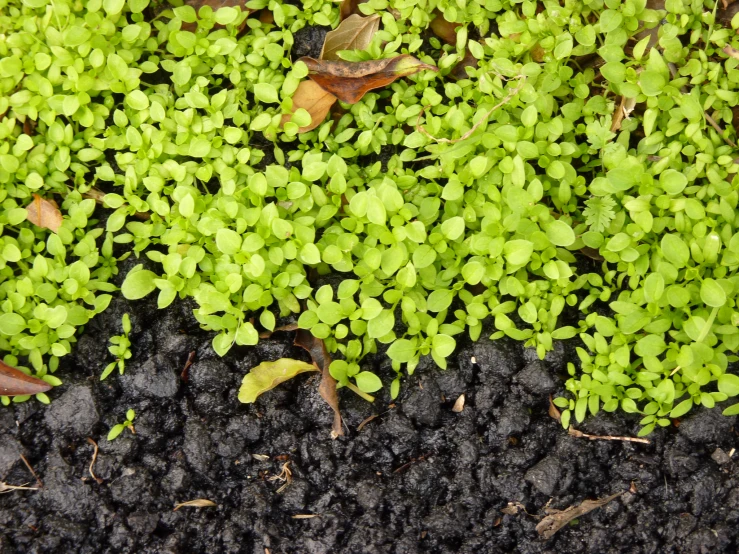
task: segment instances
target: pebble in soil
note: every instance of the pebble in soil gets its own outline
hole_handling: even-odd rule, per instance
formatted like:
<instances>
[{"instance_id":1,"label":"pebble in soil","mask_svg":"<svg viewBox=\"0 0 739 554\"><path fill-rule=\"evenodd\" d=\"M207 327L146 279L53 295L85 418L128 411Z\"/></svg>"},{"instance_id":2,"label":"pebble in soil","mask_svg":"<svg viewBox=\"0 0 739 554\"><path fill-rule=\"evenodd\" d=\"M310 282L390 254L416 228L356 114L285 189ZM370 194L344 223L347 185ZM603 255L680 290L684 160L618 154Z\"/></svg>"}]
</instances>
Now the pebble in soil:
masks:
<instances>
[{"instance_id":1,"label":"pebble in soil","mask_svg":"<svg viewBox=\"0 0 739 554\"><path fill-rule=\"evenodd\" d=\"M0 553L51 552L181 553L218 552L322 554L327 553L593 553L736 552L739 529L739 479L731 449L737 447L734 419L721 417L719 409L698 411L683 419L679 427L656 430L650 445L586 440L569 436L547 415L548 395L562 390L561 372L569 351L562 348L542 362L511 341L461 343L446 372L425 361L403 385L401 397L393 404L383 391L371 405L345 390L340 394L347 435L332 441L329 435L333 415L317 393L318 378L305 374L260 397L254 405L241 405L235 396L244 373L261 361L287 357L306 358L287 332L219 359L210 346L211 334L201 331L191 315L192 305L181 302L159 312L149 299L132 304L120 299L89 325L73 355L65 359L58 373L66 384L53 392L49 408L31 402L0 410L0 480L12 484L36 483L18 456L24 454L43 481L42 490L0 494ZM544 507L562 509L582 501L630 489L635 490L563 528L548 542L537 538L537 519L520 510L514 515L500 512L510 502L522 504L530 514L543 514ZM114 374L101 383L98 376L110 359L106 349L107 338L120 332L120 316L126 311L132 315L134 352L123 377ZM594 434L632 435L638 431L635 418L604 414L586 421L581 430ZM105 438L111 426L124 420L128 408L136 410L135 435L128 430L111 443ZM173 509L176 503L201 498L212 500L218 507ZM94 438L101 448L94 468L99 484L88 473L93 450L86 437ZM281 493L277 476L288 460L293 480ZM389 378L391 370L382 355L366 363ZM467 398L462 413L454 413L451 408L461 393ZM185 379L180 375L191 351L197 353ZM358 432L357 426L372 414L378 415ZM293 519L299 514L320 514L312 519Z\"/></svg>"}]
</instances>

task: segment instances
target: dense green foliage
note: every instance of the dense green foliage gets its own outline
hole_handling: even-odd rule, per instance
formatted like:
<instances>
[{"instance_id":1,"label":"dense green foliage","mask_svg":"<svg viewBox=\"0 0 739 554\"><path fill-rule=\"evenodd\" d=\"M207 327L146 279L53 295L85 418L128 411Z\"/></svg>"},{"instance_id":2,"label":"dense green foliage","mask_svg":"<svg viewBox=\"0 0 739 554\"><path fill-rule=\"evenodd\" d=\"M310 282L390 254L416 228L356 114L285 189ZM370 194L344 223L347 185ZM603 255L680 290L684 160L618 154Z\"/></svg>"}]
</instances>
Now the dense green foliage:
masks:
<instances>
[{"instance_id":1,"label":"dense green foliage","mask_svg":"<svg viewBox=\"0 0 739 554\"><path fill-rule=\"evenodd\" d=\"M739 105L739 62L722 51L736 33L717 25L712 2L667 0L666 11L647 10L645 0L543 2L496 0L369 0L360 11L381 15L382 25L366 52L345 52L344 59L356 61L409 53L437 67L370 93L312 131L298 135L298 123L280 123L307 68L289 57L294 33L306 25L337 25L339 4L318 0L293 5L274 0L252 0L247 7L270 9L275 23L266 23L232 8L195 10L188 5L154 15L147 0L0 0L0 260L0 348L11 365L26 356L36 375L45 376L70 349L76 330L108 305L115 266L113 244L127 244L162 267L156 273L139 266L127 275L122 293L132 300L157 291L161 308L179 297L194 297L200 307L194 313L204 327L218 332L213 345L218 353L259 341L255 325L272 330L277 315L300 313L299 322L337 354L331 369L338 381L371 393L382 385L375 375L359 369L361 358L387 343L395 370L413 371L421 356L430 354L442 368L463 332L477 340L487 317L494 321L496 339L505 335L524 341L543 357L555 340L581 337L580 368L570 364L569 397L557 399L565 423L602 409L644 413L644 433L699 404L707 406L739 394L739 377L725 372L739 345L739 219L732 108ZM33 192L59 199L65 223L56 235L24 221ZM435 7L458 26L456 46L444 44L426 30ZM307 276L335 272L346 277L339 287L313 287ZM87 195L93 186L108 191L103 201L110 214L103 229L96 223L103 210ZM577 271L583 248L600 259L598 272ZM575 325L557 324L567 308L585 314ZM451 75L468 50L477 63L469 66ZM727 130L722 137L707 121L706 114ZM634 111L621 121L622 104ZM485 122L488 111L510 96Z\"/></svg>"}]
</instances>

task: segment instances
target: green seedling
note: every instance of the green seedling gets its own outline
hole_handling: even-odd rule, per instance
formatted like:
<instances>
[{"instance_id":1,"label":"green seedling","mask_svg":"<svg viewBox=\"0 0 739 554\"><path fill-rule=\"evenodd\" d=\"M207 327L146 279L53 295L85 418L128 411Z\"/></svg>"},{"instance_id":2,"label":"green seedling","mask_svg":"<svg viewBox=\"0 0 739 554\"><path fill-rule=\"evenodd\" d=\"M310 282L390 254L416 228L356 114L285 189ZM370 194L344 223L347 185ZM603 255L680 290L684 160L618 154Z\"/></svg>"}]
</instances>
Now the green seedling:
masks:
<instances>
[{"instance_id":1,"label":"green seedling","mask_svg":"<svg viewBox=\"0 0 739 554\"><path fill-rule=\"evenodd\" d=\"M108 434L107 439L109 441L111 441L118 437L126 428L129 428L132 434L136 434L134 426L133 421L135 417L135 413L133 409L129 409L126 413L126 419L123 423L117 424L113 426Z\"/></svg>"},{"instance_id":2,"label":"green seedling","mask_svg":"<svg viewBox=\"0 0 739 554\"><path fill-rule=\"evenodd\" d=\"M723 25L714 2L667 1L659 11L638 0L557 2L463 0L452 6L429 0L363 2L360 13L376 17L358 49L331 46L332 56L349 63L408 55L440 71L419 71L372 90L315 125L305 108L294 109L293 98L310 70L293 55L294 34L309 25L339 26L339 4L327 0L269 1L273 22L262 21L235 7L196 10L187 4L147 17L149 1L0 0L0 301L0 351L24 360L36 375L51 375L72 347L78 330L111 302L115 244L155 263L149 270L138 264L125 278L120 292L131 301L155 293L162 309L178 298L194 298L201 327L215 332L214 350L224 356L234 345L255 345L261 332L274 329L277 316L299 315L299 326L323 341L334 359L329 370L340 386L368 395L387 385L397 398L404 374L413 373L426 355L444 369L463 333L476 341L491 323L493 339L510 336L543 356L561 340L578 340L578 359L568 367L567 395L556 400L566 425L602 410L639 413L645 434L700 405L710 407L739 394L739 378L729 371L739 349L739 181L733 113L739 105L739 17ZM385 346L397 375L385 386L362 361ZM440 12L447 21L444 37L434 37L430 19ZM334 273L343 277L339 286L316 286L319 277ZM51 199L62 214L43 226L39 205L54 215ZM126 358L121 347L107 374ZM723 413L739 414L736 402Z\"/></svg>"},{"instance_id":3,"label":"green seedling","mask_svg":"<svg viewBox=\"0 0 739 554\"><path fill-rule=\"evenodd\" d=\"M107 365L100 377L101 381L108 377L113 370L117 367L121 376L124 372L125 368L125 361L131 358L132 354L130 349L131 345L129 334L131 330L131 326L129 314L127 313L122 316L122 324L123 334L111 337L110 340L109 352L115 356L116 360Z\"/></svg>"}]
</instances>

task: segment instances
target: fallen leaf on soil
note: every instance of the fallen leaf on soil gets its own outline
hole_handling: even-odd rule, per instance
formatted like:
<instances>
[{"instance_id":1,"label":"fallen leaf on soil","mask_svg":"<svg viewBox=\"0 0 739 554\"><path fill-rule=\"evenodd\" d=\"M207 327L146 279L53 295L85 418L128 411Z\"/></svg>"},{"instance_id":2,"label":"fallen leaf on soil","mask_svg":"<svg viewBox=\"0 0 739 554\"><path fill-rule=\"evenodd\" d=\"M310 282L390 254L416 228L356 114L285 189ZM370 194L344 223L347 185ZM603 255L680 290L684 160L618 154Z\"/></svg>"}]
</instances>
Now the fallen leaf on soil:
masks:
<instances>
[{"instance_id":1,"label":"fallen leaf on soil","mask_svg":"<svg viewBox=\"0 0 739 554\"><path fill-rule=\"evenodd\" d=\"M19 370L0 361L0 396L32 395L45 392L50 390L52 386L42 380L27 375Z\"/></svg>"},{"instance_id":2,"label":"fallen leaf on soil","mask_svg":"<svg viewBox=\"0 0 739 554\"><path fill-rule=\"evenodd\" d=\"M343 429L336 388L336 381L331 375L329 371L331 359L323 340L314 337L309 331L300 329L297 332L294 344L303 348L309 352L313 361L315 367L322 372L322 378L319 388L319 393L323 399L327 402L334 412L334 420L331 434L334 439L344 434Z\"/></svg>"},{"instance_id":3,"label":"fallen leaf on soil","mask_svg":"<svg viewBox=\"0 0 739 554\"><path fill-rule=\"evenodd\" d=\"M213 502L209 500L205 499L197 499L177 504L173 511L176 511L183 507L215 507L218 505Z\"/></svg>"},{"instance_id":4,"label":"fallen leaf on soil","mask_svg":"<svg viewBox=\"0 0 739 554\"><path fill-rule=\"evenodd\" d=\"M619 105L614 114L610 132L615 132L621 129L621 126L624 119L629 119L630 114L632 113L636 105L636 98L627 98L622 95Z\"/></svg>"},{"instance_id":5,"label":"fallen leaf on soil","mask_svg":"<svg viewBox=\"0 0 739 554\"><path fill-rule=\"evenodd\" d=\"M560 412L554 404L552 400L552 396L550 394L549 399L549 407L548 412L549 416L553 418L558 421L561 419L561 414Z\"/></svg>"},{"instance_id":6,"label":"fallen leaf on soil","mask_svg":"<svg viewBox=\"0 0 739 554\"><path fill-rule=\"evenodd\" d=\"M296 331L298 328L297 324L293 323L289 324L279 327L278 327L271 331L267 331L259 334L259 338L269 338L272 334L276 332L287 331Z\"/></svg>"},{"instance_id":7,"label":"fallen leaf on soil","mask_svg":"<svg viewBox=\"0 0 739 554\"><path fill-rule=\"evenodd\" d=\"M243 403L252 403L263 393L290 379L303 372L311 372L316 371L314 365L298 360L283 358L276 361L270 362L264 362L253 368L250 371L244 378L238 394L238 399Z\"/></svg>"},{"instance_id":8,"label":"fallen leaf on soil","mask_svg":"<svg viewBox=\"0 0 739 554\"><path fill-rule=\"evenodd\" d=\"M269 460L269 456L268 455L260 454L252 454L252 456L255 460L260 461L265 461Z\"/></svg>"},{"instance_id":9,"label":"fallen leaf on soil","mask_svg":"<svg viewBox=\"0 0 739 554\"><path fill-rule=\"evenodd\" d=\"M336 29L327 33L325 39L320 56L320 60L340 60L338 52L344 50L365 50L370 44L374 36L379 29L380 21L380 17L376 15L365 17L358 15L352 15L342 21Z\"/></svg>"},{"instance_id":10,"label":"fallen leaf on soil","mask_svg":"<svg viewBox=\"0 0 739 554\"><path fill-rule=\"evenodd\" d=\"M545 539L549 539L558 531L572 520L593 510L601 507L605 505L623 494L623 491L604 498L596 500L586 500L577 506L573 506L561 511L557 511L545 517L537 524L536 529L540 536Z\"/></svg>"},{"instance_id":11,"label":"fallen leaf on soil","mask_svg":"<svg viewBox=\"0 0 739 554\"><path fill-rule=\"evenodd\" d=\"M322 123L329 111L331 107L336 101L336 96L326 91L314 81L310 80L304 80L299 85L292 98L293 104L293 113L301 108L305 109L311 116L311 124L299 128L299 132L302 133L312 130ZM280 125L284 126L291 118L292 114L284 114Z\"/></svg>"},{"instance_id":12,"label":"fallen leaf on soil","mask_svg":"<svg viewBox=\"0 0 739 554\"><path fill-rule=\"evenodd\" d=\"M184 4L193 7L196 12L199 12L200 8L204 6L210 6L214 12L223 7L239 7L242 12L253 13L257 10L247 8L246 5L249 0L189 0ZM182 30L193 32L197 29L197 23L183 23L181 27ZM239 28L239 30L243 29L246 25L246 21L244 21ZM223 26L216 24L213 29L218 29L223 28Z\"/></svg>"},{"instance_id":13,"label":"fallen leaf on soil","mask_svg":"<svg viewBox=\"0 0 739 554\"><path fill-rule=\"evenodd\" d=\"M461 394L455 402L452 408L452 412L459 413L463 411L465 403L465 395Z\"/></svg>"},{"instance_id":14,"label":"fallen leaf on soil","mask_svg":"<svg viewBox=\"0 0 739 554\"><path fill-rule=\"evenodd\" d=\"M331 61L318 60L308 57L304 57L299 60L304 62L310 71L309 77L324 89L334 95L340 100L349 104L356 104L370 90L385 87L399 78L411 75L425 69L439 71L436 67L424 63L410 55L406 54L391 58L361 62Z\"/></svg>"},{"instance_id":15,"label":"fallen leaf on soil","mask_svg":"<svg viewBox=\"0 0 739 554\"><path fill-rule=\"evenodd\" d=\"M52 200L47 200L34 193L34 198L31 204L27 208L28 215L27 220L41 228L46 228L56 233L62 224L63 220L62 215L56 203Z\"/></svg>"},{"instance_id":16,"label":"fallen leaf on soil","mask_svg":"<svg viewBox=\"0 0 739 554\"><path fill-rule=\"evenodd\" d=\"M456 30L461 24L459 23L453 23L446 20L441 12L437 9L435 9L433 19L431 20L430 27L433 32L442 40L449 44L456 44L457 37Z\"/></svg>"},{"instance_id":17,"label":"fallen leaf on soil","mask_svg":"<svg viewBox=\"0 0 739 554\"><path fill-rule=\"evenodd\" d=\"M341 20L346 19L353 14L362 15L362 14L359 10L359 5L365 2L367 0L343 0L340 9L340 14Z\"/></svg>"},{"instance_id":18,"label":"fallen leaf on soil","mask_svg":"<svg viewBox=\"0 0 739 554\"><path fill-rule=\"evenodd\" d=\"M472 54L468 48L464 57L460 62L457 63L449 74L450 77L456 80L468 79L469 76L466 70L467 67L476 68L478 65L478 61Z\"/></svg>"},{"instance_id":19,"label":"fallen leaf on soil","mask_svg":"<svg viewBox=\"0 0 739 554\"><path fill-rule=\"evenodd\" d=\"M528 514L525 507L522 503L518 502L508 502L507 506L501 509L500 511L505 514L510 515L516 515L521 510Z\"/></svg>"}]
</instances>

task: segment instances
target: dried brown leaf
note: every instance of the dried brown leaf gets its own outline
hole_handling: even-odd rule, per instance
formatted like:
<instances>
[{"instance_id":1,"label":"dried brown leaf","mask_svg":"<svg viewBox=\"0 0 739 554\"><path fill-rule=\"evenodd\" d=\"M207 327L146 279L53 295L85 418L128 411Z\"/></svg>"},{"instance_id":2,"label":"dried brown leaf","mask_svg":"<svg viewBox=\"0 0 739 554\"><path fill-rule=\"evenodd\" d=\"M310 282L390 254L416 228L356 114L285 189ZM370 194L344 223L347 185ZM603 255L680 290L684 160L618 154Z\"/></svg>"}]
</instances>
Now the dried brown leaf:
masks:
<instances>
[{"instance_id":1,"label":"dried brown leaf","mask_svg":"<svg viewBox=\"0 0 739 554\"><path fill-rule=\"evenodd\" d=\"M183 507L215 507L218 505L213 502L209 500L205 499L197 499L185 502L176 504L176 505L173 511L176 511Z\"/></svg>"},{"instance_id":2,"label":"dried brown leaf","mask_svg":"<svg viewBox=\"0 0 739 554\"><path fill-rule=\"evenodd\" d=\"M593 510L602 507L623 494L623 491L598 500L585 500L579 505L570 507L562 511L557 511L545 517L537 524L536 529L540 536L545 539L549 539L558 531L572 520Z\"/></svg>"},{"instance_id":3,"label":"dried brown leaf","mask_svg":"<svg viewBox=\"0 0 739 554\"><path fill-rule=\"evenodd\" d=\"M359 9L359 5L365 2L367 0L343 0L343 1L340 7L340 14L341 20L346 19L353 14L362 15L361 11Z\"/></svg>"},{"instance_id":4,"label":"dried brown leaf","mask_svg":"<svg viewBox=\"0 0 739 554\"><path fill-rule=\"evenodd\" d=\"M434 34L447 43L452 45L456 44L457 39L456 30L461 24L447 21L439 10L435 9L433 13L434 16L430 23L430 27Z\"/></svg>"},{"instance_id":5,"label":"dried brown leaf","mask_svg":"<svg viewBox=\"0 0 739 554\"><path fill-rule=\"evenodd\" d=\"M465 395L461 394L457 399L454 404L452 408L452 412L459 413L463 411L465 404Z\"/></svg>"},{"instance_id":6,"label":"dried brown leaf","mask_svg":"<svg viewBox=\"0 0 739 554\"><path fill-rule=\"evenodd\" d=\"M622 95L619 105L614 113L611 128L611 132L615 132L621 129L621 126L624 119L628 119L630 115L633 111L636 105L636 98L628 98Z\"/></svg>"},{"instance_id":7,"label":"dried brown leaf","mask_svg":"<svg viewBox=\"0 0 739 554\"><path fill-rule=\"evenodd\" d=\"M304 80L299 85L292 98L293 104L293 113L301 108L305 109L311 116L311 124L299 128L299 132L302 133L312 130L323 122L331 107L336 101L336 96L325 90L312 80ZM287 123L293 117L289 114L285 114L282 119L281 126Z\"/></svg>"},{"instance_id":8,"label":"dried brown leaf","mask_svg":"<svg viewBox=\"0 0 739 554\"><path fill-rule=\"evenodd\" d=\"M294 344L303 348L309 352L316 368L322 372L322 378L319 388L319 393L326 403L331 407L334 412L334 420L332 428L332 438L344 435L341 415L340 413L335 379L330 375L329 368L331 359L323 340L314 337L309 331L300 329L297 333Z\"/></svg>"},{"instance_id":9,"label":"dried brown leaf","mask_svg":"<svg viewBox=\"0 0 739 554\"><path fill-rule=\"evenodd\" d=\"M359 15L351 15L346 19L334 30L327 32L320 56L320 60L340 60L338 52L344 50L365 50L370 44L374 36L379 29L380 19L379 15L372 15L367 17L363 17Z\"/></svg>"},{"instance_id":10,"label":"dried brown leaf","mask_svg":"<svg viewBox=\"0 0 739 554\"><path fill-rule=\"evenodd\" d=\"M32 202L27 208L28 215L27 220L39 227L46 228L56 233L62 224L63 220L62 215L56 203L52 200L47 200L34 193Z\"/></svg>"},{"instance_id":11,"label":"dried brown leaf","mask_svg":"<svg viewBox=\"0 0 739 554\"><path fill-rule=\"evenodd\" d=\"M561 414L557 407L554 404L552 400L552 396L550 394L549 399L549 407L548 412L549 416L558 421L560 421L561 417Z\"/></svg>"},{"instance_id":12,"label":"dried brown leaf","mask_svg":"<svg viewBox=\"0 0 739 554\"><path fill-rule=\"evenodd\" d=\"M328 92L334 95L340 100L349 104L356 104L370 90L385 87L399 78L411 75L425 69L439 71L436 67L424 63L410 55L405 54L391 58L361 62L332 61L316 60L305 56L299 60L304 62L308 66L310 78Z\"/></svg>"},{"instance_id":13,"label":"dried brown leaf","mask_svg":"<svg viewBox=\"0 0 739 554\"><path fill-rule=\"evenodd\" d=\"M457 80L468 79L469 76L466 70L467 67L477 68L478 64L478 61L472 54L468 48L463 59L457 63L449 74L449 77Z\"/></svg>"},{"instance_id":14,"label":"dried brown leaf","mask_svg":"<svg viewBox=\"0 0 739 554\"><path fill-rule=\"evenodd\" d=\"M30 395L46 392L53 387L42 380L27 375L19 370L0 361L0 396L7 396Z\"/></svg>"}]
</instances>

